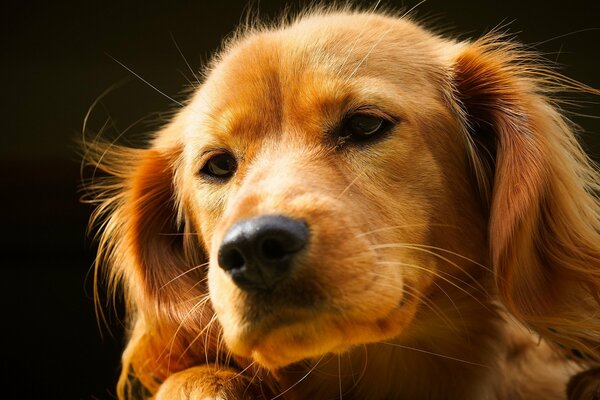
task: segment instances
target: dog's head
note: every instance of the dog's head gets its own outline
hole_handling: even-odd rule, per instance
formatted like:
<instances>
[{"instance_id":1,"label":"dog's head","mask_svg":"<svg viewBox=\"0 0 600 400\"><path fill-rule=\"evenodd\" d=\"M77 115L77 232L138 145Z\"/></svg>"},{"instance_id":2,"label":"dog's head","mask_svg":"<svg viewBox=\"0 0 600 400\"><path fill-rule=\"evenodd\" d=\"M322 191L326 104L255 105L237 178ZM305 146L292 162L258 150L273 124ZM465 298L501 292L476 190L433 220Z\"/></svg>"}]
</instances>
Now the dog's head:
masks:
<instances>
[{"instance_id":1,"label":"dog's head","mask_svg":"<svg viewBox=\"0 0 600 400\"><path fill-rule=\"evenodd\" d=\"M565 121L546 98L553 76L512 45L490 38L475 43L450 41L432 34L408 20L379 15L357 13L314 15L281 29L252 31L230 44L213 63L205 80L171 124L159 132L148 149L105 156L102 164L119 164L114 173L123 187L109 193L102 209L111 209L103 244L113 257L113 274L123 279L139 317L185 349L190 341L210 348L221 330L228 350L273 369L304 359L402 335L422 314L436 310L427 307L428 297L447 288L458 297L494 298L493 280L508 309L546 334L564 337L577 311L590 305L581 283L594 291L600 285L598 241L598 202L588 193L598 181ZM209 331L215 338L197 339ZM213 309L220 324L214 329Z\"/></svg>"},{"instance_id":2,"label":"dog's head","mask_svg":"<svg viewBox=\"0 0 600 400\"><path fill-rule=\"evenodd\" d=\"M421 297L427 295L431 282L440 260L426 251L432 245L455 251L457 243L440 243L431 226L448 233L484 237L483 211L464 180L451 179L468 174L465 148L456 140L460 126L447 106L448 80L439 41L407 21L365 15L316 18L278 32L257 32L229 49L219 61L180 118L186 119L182 142L181 178L176 189L207 254L209 292L227 344L234 353L251 357L272 368L310 356L345 350L348 346L397 336L413 317ZM458 209L458 204L469 210L465 219ZM480 248L485 247L483 240L477 239Z\"/></svg>"}]
</instances>

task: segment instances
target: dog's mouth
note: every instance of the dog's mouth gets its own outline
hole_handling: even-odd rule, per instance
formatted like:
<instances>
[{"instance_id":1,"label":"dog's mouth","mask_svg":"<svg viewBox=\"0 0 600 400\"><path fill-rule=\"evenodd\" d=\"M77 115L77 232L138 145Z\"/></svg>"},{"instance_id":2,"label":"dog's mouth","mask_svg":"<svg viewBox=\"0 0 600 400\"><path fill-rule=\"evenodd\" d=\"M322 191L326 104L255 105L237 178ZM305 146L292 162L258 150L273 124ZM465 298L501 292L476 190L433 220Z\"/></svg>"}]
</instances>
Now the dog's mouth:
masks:
<instances>
[{"instance_id":1,"label":"dog's mouth","mask_svg":"<svg viewBox=\"0 0 600 400\"><path fill-rule=\"evenodd\" d=\"M351 311L331 308L297 307L272 307L270 312L258 312L250 306L246 307L248 316L234 325L228 323L226 317L223 326L225 340L229 349L239 356L246 357L271 370L281 368L304 359L317 359L328 353L342 353L354 346L389 339L396 337L411 320L414 310L410 304L401 299L396 306L383 315L369 317L353 315Z\"/></svg>"}]
</instances>

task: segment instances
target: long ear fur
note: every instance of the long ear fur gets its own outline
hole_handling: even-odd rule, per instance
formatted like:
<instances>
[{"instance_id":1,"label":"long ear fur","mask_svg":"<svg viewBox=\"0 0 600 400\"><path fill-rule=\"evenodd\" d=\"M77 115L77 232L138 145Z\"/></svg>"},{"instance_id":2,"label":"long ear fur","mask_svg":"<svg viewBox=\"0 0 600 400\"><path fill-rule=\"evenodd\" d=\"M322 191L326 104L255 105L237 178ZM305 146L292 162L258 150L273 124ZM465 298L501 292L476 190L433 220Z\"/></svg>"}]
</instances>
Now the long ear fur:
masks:
<instances>
[{"instance_id":1,"label":"long ear fur","mask_svg":"<svg viewBox=\"0 0 600 400\"><path fill-rule=\"evenodd\" d=\"M600 178L597 171L576 140L573 125L561 113L553 99L559 91L567 89L598 93L594 90L563 77L546 67L531 54L497 37L490 36L474 43L463 44L455 60L454 71L455 92L461 106L472 162L482 195L489 209L489 238L493 266L500 297L509 311L532 327L541 335L561 345L576 349L597 359L600 354L600 308L598 304L600 285L600 204L598 197Z\"/></svg>"},{"instance_id":2,"label":"long ear fur","mask_svg":"<svg viewBox=\"0 0 600 400\"><path fill-rule=\"evenodd\" d=\"M177 183L176 167L180 156L177 146L164 147L156 141L147 149L121 147L113 144L96 142L86 148L86 162L107 176L91 180L87 186L90 202L97 205L90 223L98 227L99 255L96 262L95 286L99 284L103 271L110 290L115 291L119 285L124 291L129 327L129 342L123 357L123 368L118 387L119 399L132 397L136 381L152 392L157 388L157 384L172 372L188 367L186 360L207 358L214 359L215 339L218 331L209 302L205 284L206 258L181 205L182 201L176 197L174 188ZM190 335L197 340L193 349L188 348ZM157 138L168 136L168 132L162 131Z\"/></svg>"}]
</instances>

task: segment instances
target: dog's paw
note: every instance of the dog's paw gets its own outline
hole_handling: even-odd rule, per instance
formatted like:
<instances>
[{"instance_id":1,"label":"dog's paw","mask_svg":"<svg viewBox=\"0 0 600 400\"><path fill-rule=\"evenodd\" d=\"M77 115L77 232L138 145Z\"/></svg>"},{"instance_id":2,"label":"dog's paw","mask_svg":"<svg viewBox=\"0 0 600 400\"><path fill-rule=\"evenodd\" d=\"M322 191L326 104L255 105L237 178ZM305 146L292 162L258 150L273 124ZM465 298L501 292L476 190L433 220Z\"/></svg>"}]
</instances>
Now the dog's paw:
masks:
<instances>
[{"instance_id":1,"label":"dog's paw","mask_svg":"<svg viewBox=\"0 0 600 400\"><path fill-rule=\"evenodd\" d=\"M600 400L600 368L595 368L580 373L576 375L568 382L567 393L568 400Z\"/></svg>"},{"instance_id":2,"label":"dog's paw","mask_svg":"<svg viewBox=\"0 0 600 400\"><path fill-rule=\"evenodd\" d=\"M259 386L252 383L250 379L230 369L218 369L214 367L204 366L190 368L172 375L162 383L153 400L246 400L263 399L265 398Z\"/></svg>"}]
</instances>

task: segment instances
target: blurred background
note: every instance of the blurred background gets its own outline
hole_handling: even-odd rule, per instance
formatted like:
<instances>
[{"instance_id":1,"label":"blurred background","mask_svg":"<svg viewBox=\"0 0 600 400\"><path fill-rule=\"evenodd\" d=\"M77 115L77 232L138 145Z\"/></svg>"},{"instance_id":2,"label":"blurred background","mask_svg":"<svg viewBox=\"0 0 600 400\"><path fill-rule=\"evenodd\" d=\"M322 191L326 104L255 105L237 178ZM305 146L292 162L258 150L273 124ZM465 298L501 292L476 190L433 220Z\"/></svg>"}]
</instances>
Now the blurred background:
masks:
<instances>
[{"instance_id":1,"label":"blurred background","mask_svg":"<svg viewBox=\"0 0 600 400\"><path fill-rule=\"evenodd\" d=\"M199 70L221 42L244 17L249 10L265 18L274 18L286 9L296 11L309 2L258 0L251 2L224 0L216 1L161 1L98 2L76 1L15 1L3 5L0 18L2 115L0 138L0 205L2 225L0 284L3 341L0 346L4 393L20 393L7 398L113 399L123 340L119 312L109 312L111 334L96 325L89 272L95 253L94 241L85 233L91 207L80 202L80 160L77 143L88 108L110 87L117 86L98 101L89 118L88 135L103 129L110 138L125 132L125 140L134 140L155 129L174 105L118 63L115 59L168 95L180 100L192 77L181 52L193 70ZM560 65L562 73L600 89L600 2L595 0L548 1L512 0L497 1L485 0L428 0L417 6L418 1L408 0L401 2L387 1L393 7L415 8L417 17L428 17L431 24L463 38L476 37L500 24ZM586 148L597 160L600 153L600 120L589 117L573 118L586 130L582 135ZM574 112L600 116L599 98L587 98L588 104ZM375 0L358 4L374 6Z\"/></svg>"}]
</instances>

